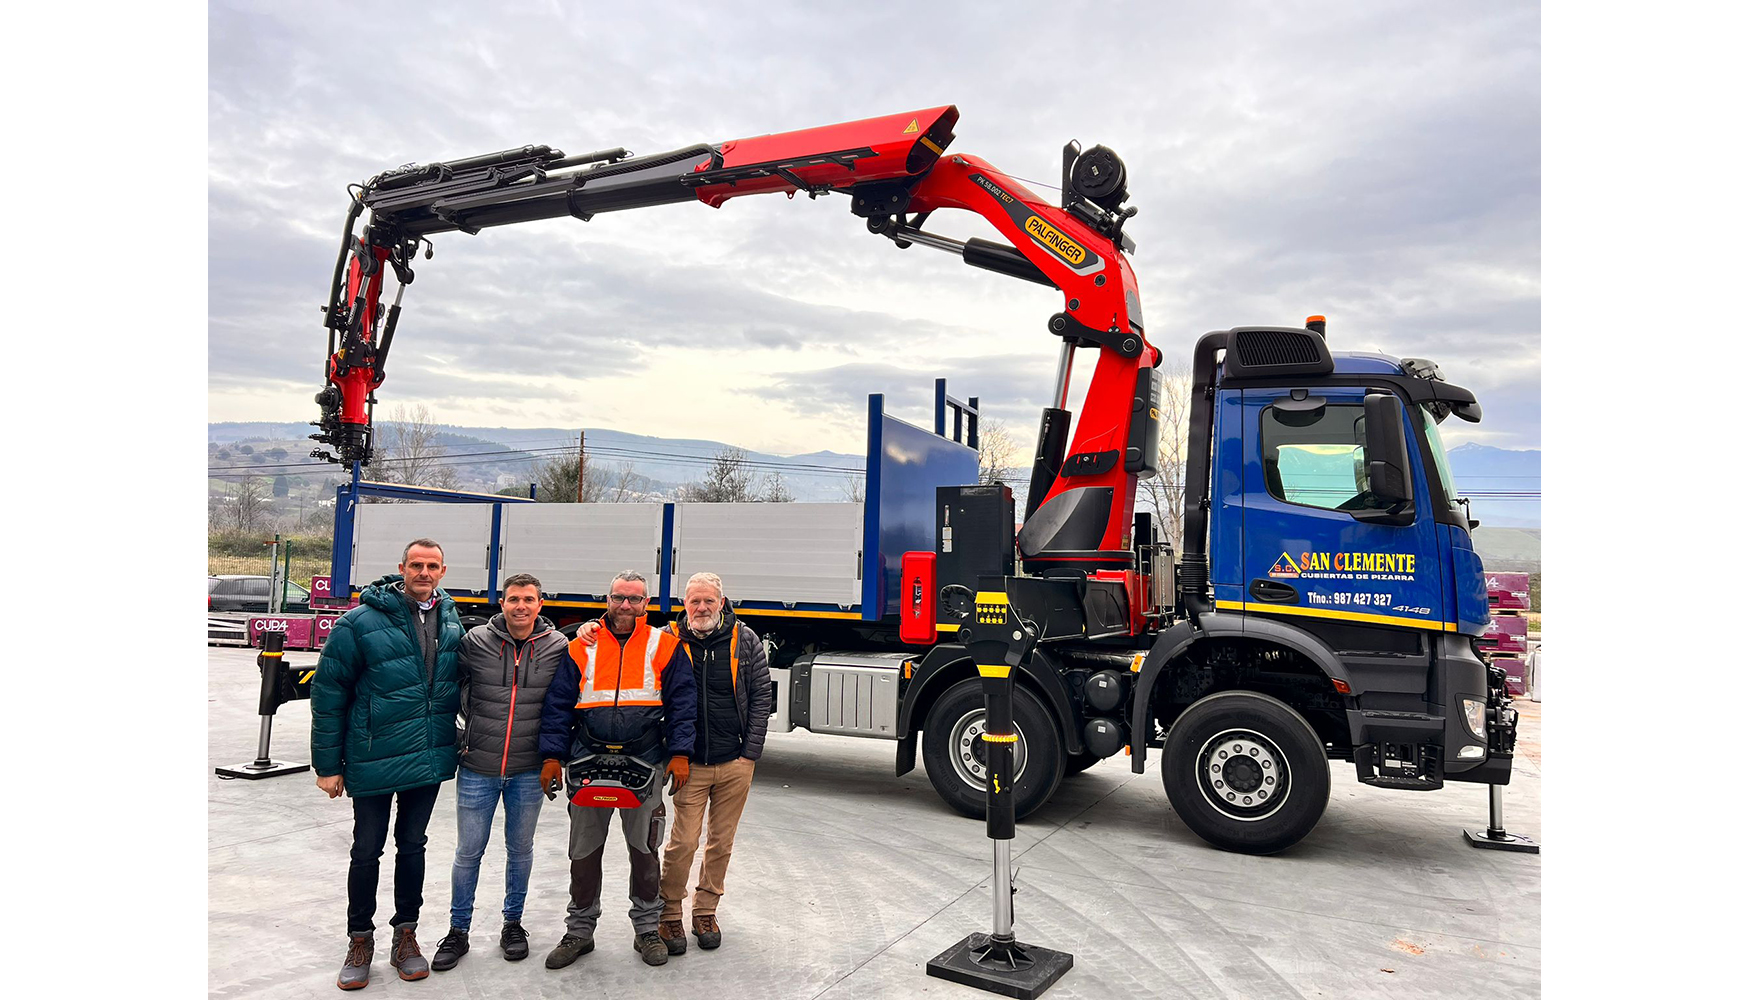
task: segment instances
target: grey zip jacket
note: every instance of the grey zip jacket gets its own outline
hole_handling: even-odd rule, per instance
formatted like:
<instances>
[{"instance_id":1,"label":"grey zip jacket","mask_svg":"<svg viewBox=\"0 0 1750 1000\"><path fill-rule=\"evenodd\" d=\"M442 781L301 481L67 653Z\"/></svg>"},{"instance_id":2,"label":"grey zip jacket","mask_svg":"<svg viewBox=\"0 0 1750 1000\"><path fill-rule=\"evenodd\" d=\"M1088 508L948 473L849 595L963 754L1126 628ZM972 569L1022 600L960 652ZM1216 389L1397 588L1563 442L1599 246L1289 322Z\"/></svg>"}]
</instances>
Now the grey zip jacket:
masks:
<instances>
[{"instance_id":1,"label":"grey zip jacket","mask_svg":"<svg viewBox=\"0 0 1750 1000\"><path fill-rule=\"evenodd\" d=\"M543 760L538 750L543 699L561 663L566 659L568 640L544 617L538 617L530 638L520 648L508 631L503 614L496 614L485 624L471 629L462 640L460 667L462 728L458 735L462 766L477 773L497 777L539 771Z\"/></svg>"}]
</instances>

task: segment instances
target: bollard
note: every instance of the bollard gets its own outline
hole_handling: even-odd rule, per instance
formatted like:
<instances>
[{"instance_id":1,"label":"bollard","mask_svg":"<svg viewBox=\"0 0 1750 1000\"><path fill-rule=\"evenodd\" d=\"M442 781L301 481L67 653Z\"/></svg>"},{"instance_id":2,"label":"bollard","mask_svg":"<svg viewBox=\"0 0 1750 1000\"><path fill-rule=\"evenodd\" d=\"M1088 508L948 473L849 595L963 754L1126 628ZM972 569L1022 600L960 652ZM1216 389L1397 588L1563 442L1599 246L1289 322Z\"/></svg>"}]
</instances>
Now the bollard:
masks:
<instances>
[{"instance_id":1,"label":"bollard","mask_svg":"<svg viewBox=\"0 0 1750 1000\"><path fill-rule=\"evenodd\" d=\"M291 774L309 770L310 764L273 760L270 751L273 718L281 702L286 670L283 660L285 632L271 631L262 634L263 649L258 658L261 680L258 704L260 723L257 756L253 761L229 767L217 767L214 772L220 777L227 779L235 778L256 779L285 774Z\"/></svg>"}]
</instances>

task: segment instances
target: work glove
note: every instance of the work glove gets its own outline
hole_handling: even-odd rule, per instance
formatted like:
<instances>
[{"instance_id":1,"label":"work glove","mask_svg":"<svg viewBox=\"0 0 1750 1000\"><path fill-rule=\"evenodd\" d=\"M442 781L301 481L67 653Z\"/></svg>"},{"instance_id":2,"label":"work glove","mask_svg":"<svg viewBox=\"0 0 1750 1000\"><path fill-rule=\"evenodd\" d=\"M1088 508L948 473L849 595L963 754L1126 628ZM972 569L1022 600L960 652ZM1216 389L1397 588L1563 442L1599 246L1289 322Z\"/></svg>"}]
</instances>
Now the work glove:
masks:
<instances>
[{"instance_id":1,"label":"work glove","mask_svg":"<svg viewBox=\"0 0 1750 1000\"><path fill-rule=\"evenodd\" d=\"M682 756L675 756L670 759L667 768L667 772L671 778L669 791L671 795L675 794L685 785L689 778L690 770L689 758Z\"/></svg>"},{"instance_id":2,"label":"work glove","mask_svg":"<svg viewBox=\"0 0 1750 1000\"><path fill-rule=\"evenodd\" d=\"M543 762L540 774L540 785L549 800L555 799L563 781L563 765L557 759L548 759Z\"/></svg>"}]
</instances>

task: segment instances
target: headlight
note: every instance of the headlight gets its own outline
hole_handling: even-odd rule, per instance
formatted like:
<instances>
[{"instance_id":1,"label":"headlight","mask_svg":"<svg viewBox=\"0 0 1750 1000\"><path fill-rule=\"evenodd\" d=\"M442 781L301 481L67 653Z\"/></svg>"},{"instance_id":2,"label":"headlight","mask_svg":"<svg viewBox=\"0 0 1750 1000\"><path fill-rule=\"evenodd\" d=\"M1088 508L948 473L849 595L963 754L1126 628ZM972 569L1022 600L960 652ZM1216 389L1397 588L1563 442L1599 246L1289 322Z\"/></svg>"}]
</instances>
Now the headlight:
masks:
<instances>
[{"instance_id":1,"label":"headlight","mask_svg":"<svg viewBox=\"0 0 1750 1000\"><path fill-rule=\"evenodd\" d=\"M1469 698L1461 698L1460 703L1465 723L1473 736L1480 740L1486 740L1484 721L1485 706L1483 701Z\"/></svg>"}]
</instances>

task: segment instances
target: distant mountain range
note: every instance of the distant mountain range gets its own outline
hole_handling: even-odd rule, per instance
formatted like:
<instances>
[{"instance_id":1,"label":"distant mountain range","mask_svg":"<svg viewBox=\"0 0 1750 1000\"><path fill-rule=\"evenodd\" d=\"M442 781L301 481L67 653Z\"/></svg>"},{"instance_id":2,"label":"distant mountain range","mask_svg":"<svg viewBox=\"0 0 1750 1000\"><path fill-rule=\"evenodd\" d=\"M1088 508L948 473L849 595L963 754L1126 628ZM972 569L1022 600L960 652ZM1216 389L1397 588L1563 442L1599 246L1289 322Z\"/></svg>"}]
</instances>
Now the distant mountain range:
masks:
<instances>
[{"instance_id":1,"label":"distant mountain range","mask_svg":"<svg viewBox=\"0 0 1750 1000\"><path fill-rule=\"evenodd\" d=\"M578 430L557 428L491 428L438 425L436 442L446 450L445 463L453 467L463 488L488 491L531 483L539 465L555 457L573 454L578 447ZM307 458L313 444L306 438L313 428L301 423L251 422L209 423L209 471L232 469L325 482L346 477L342 467ZM645 492L663 493L698 479L728 444L713 440L664 438L599 428L584 430L584 445L592 463L614 472L628 464ZM745 456L757 479L776 472L798 501L844 500L852 482L861 480L864 457L827 451L788 456L748 451ZM269 463L259 456L276 449L283 453ZM225 458L214 457L223 449Z\"/></svg>"},{"instance_id":2,"label":"distant mountain range","mask_svg":"<svg viewBox=\"0 0 1750 1000\"><path fill-rule=\"evenodd\" d=\"M1475 532L1475 546L1493 568L1510 571L1535 569L1540 561L1540 451L1503 449L1470 442L1452 449L1447 457L1459 492L1472 496L1471 514L1484 525ZM221 422L209 424L209 472L288 476L291 498L332 498L332 485L347 476L342 467L308 459L310 426L302 423ZM560 428L491 428L442 425L437 436L464 489L492 492L502 488L527 487L540 463L577 449L577 431ZM727 444L715 440L667 438L596 428L583 432L590 460L613 471L630 464L641 492L664 496L683 484L696 481ZM788 456L748 451L747 458L758 478L776 472L798 501L845 501L861 484L864 456L825 451ZM1026 480L1024 470L1016 475L1018 504Z\"/></svg>"},{"instance_id":3,"label":"distant mountain range","mask_svg":"<svg viewBox=\"0 0 1750 1000\"><path fill-rule=\"evenodd\" d=\"M1448 458L1458 492L1472 497L1471 515L1486 525L1497 527L1534 528L1541 526L1541 452L1536 450L1508 450L1472 442L1450 449Z\"/></svg>"}]
</instances>

